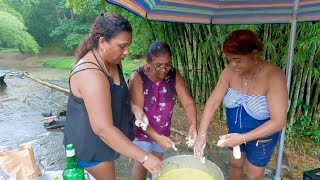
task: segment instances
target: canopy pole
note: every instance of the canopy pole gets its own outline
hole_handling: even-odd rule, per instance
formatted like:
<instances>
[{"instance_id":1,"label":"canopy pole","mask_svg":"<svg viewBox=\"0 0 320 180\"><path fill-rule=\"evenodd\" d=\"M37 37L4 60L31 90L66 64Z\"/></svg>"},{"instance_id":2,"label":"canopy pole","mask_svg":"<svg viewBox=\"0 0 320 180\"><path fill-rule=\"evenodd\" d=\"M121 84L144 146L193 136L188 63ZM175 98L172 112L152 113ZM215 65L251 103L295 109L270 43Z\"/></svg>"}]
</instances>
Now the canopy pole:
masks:
<instances>
[{"instance_id":1,"label":"canopy pole","mask_svg":"<svg viewBox=\"0 0 320 180\"><path fill-rule=\"evenodd\" d=\"M290 88L292 72L293 59L294 55L294 50L296 37L297 21L297 13L299 5L299 0L295 0L294 3L293 13L293 17L291 23L291 30L289 44L289 49L288 56L289 58L287 64L286 71L286 75L288 92L290 92ZM281 135L279 147L277 160L277 164L276 173L274 177L274 180L281 180L281 176L282 160L284 148L285 132L286 128L283 128Z\"/></svg>"}]
</instances>

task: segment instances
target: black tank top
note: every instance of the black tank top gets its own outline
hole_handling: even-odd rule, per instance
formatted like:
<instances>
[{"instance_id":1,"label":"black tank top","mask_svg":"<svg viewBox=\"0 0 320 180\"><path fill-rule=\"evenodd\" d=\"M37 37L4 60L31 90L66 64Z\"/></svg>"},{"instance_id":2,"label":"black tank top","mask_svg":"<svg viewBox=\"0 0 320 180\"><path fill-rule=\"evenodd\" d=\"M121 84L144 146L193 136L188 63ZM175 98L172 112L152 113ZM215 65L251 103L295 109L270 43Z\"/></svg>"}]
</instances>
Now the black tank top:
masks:
<instances>
[{"instance_id":1,"label":"black tank top","mask_svg":"<svg viewBox=\"0 0 320 180\"><path fill-rule=\"evenodd\" d=\"M116 152L102 141L99 136L95 135L90 124L87 110L84 103L83 99L75 96L72 92L70 87L70 92L68 100L66 122L64 130L64 145L72 143L74 146L77 159L85 162L100 161L111 161L116 159L119 157L119 153ZM111 102L113 122L115 126L131 140L134 138L133 131L133 116L131 111L128 93L128 88L123 76L122 71L119 65L117 66L119 74L120 80L120 85L114 84L113 79L104 72L100 65L98 61L97 61L99 65L91 62L85 62L78 65L79 66L85 63L90 63L94 64L99 68L88 68L82 69L76 72L72 72L69 78L69 87L70 85L70 79L72 75L79 72L84 70L93 69L101 71L105 74L108 79L110 83Z\"/></svg>"}]
</instances>

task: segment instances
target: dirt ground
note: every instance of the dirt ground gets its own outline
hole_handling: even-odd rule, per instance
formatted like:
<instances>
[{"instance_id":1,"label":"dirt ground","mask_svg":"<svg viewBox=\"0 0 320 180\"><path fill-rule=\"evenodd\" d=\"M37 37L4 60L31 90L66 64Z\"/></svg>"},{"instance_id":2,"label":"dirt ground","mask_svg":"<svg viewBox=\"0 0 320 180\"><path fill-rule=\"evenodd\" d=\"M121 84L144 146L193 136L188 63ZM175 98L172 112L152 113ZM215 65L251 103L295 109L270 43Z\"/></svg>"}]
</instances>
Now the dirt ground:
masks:
<instances>
[{"instance_id":1,"label":"dirt ground","mask_svg":"<svg viewBox=\"0 0 320 180\"><path fill-rule=\"evenodd\" d=\"M51 82L59 81L66 81L69 71L64 70L52 69L48 68L44 69L42 66L42 62L46 59L54 58L57 56L47 56L35 57L31 55L11 54L0 54L0 70L7 69L15 69L23 71L28 71L31 76L44 80ZM304 153L299 153L298 149L286 148L285 152L291 165L291 169L296 179L302 179L303 171L320 167L320 155L313 157L308 155ZM174 111L173 122L173 128L179 131L187 131L188 128L185 122L185 114L182 107L176 106ZM218 140L218 136L227 132L226 126L224 121L217 120L211 124L210 129L210 144L214 143ZM200 120L203 110L203 105L197 105L198 117L198 121ZM182 136L180 136L175 133L173 133L177 140L184 141ZM275 157L274 155L272 162L268 165L273 168L275 167ZM216 149L216 146L211 146L211 148ZM305 146L308 144L302 144ZM226 159L222 160L226 162ZM58 139L62 137L56 138ZM130 164L130 160L128 163Z\"/></svg>"}]
</instances>

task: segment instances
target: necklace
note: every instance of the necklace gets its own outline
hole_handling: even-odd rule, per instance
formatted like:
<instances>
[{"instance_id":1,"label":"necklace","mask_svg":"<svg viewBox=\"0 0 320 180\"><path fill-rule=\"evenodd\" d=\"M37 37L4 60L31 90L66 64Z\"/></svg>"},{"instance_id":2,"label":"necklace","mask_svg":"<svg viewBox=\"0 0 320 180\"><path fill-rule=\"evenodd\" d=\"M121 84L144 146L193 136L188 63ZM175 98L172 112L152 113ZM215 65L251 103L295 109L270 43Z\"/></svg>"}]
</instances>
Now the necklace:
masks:
<instances>
[{"instance_id":1,"label":"necklace","mask_svg":"<svg viewBox=\"0 0 320 180\"><path fill-rule=\"evenodd\" d=\"M244 85L247 86L249 85L247 84L249 79L250 79L250 77L246 77L242 76L243 77Z\"/></svg>"},{"instance_id":2,"label":"necklace","mask_svg":"<svg viewBox=\"0 0 320 180\"><path fill-rule=\"evenodd\" d=\"M98 53L93 49L91 50L93 50L93 54L99 65L103 67L101 68L110 76L112 76L112 69L110 64L109 66L109 72L105 64Z\"/></svg>"},{"instance_id":3,"label":"necklace","mask_svg":"<svg viewBox=\"0 0 320 180\"><path fill-rule=\"evenodd\" d=\"M251 79L249 82L245 79L249 79L251 78L246 77L248 78L245 78L241 73L240 78L241 91L244 92L243 89L242 83L243 84L247 87L247 91L245 93L246 95L252 85L256 78L258 73L260 72L262 68L263 62L261 63L260 64L255 73ZM244 84L243 82L244 80Z\"/></svg>"}]
</instances>

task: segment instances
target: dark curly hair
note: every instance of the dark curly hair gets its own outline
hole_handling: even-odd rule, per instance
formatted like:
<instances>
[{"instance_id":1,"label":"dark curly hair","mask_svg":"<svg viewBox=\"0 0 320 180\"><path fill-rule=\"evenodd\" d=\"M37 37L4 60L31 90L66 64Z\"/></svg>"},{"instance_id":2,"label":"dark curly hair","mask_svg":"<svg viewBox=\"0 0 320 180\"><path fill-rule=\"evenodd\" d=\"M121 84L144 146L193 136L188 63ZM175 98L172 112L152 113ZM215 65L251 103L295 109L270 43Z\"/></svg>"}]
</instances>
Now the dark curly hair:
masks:
<instances>
[{"instance_id":1,"label":"dark curly hair","mask_svg":"<svg viewBox=\"0 0 320 180\"><path fill-rule=\"evenodd\" d=\"M132 33L132 28L129 22L124 18L120 15L116 14L101 14L101 16L98 16L95 20L91 29L91 33L90 34L84 41L80 43L76 51L76 61L78 61L87 54L90 50L94 48L98 48L98 42L100 37L104 37L107 42L108 42L116 36L119 32L123 31Z\"/></svg>"}]
</instances>

